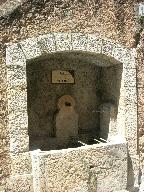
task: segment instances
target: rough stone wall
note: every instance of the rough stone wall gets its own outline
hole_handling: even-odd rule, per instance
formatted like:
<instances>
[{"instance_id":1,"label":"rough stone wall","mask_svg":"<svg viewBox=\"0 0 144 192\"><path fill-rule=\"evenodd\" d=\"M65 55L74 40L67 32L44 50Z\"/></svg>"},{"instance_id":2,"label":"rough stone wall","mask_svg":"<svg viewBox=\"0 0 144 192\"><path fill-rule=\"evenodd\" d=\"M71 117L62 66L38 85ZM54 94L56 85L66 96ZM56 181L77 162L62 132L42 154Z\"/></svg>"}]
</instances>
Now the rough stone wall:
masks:
<instances>
[{"instance_id":1,"label":"rough stone wall","mask_svg":"<svg viewBox=\"0 0 144 192\"><path fill-rule=\"evenodd\" d=\"M78 1L48 1L36 0L32 1L28 0L22 6L20 5L10 14L0 18L0 81L1 103L0 131L1 135L1 144L0 148L3 149L0 151L1 159L0 164L3 164L4 168L0 173L1 178L0 182L4 182L3 178L8 176L10 171L9 164L9 139L7 127L7 116L6 112L7 107L6 90L6 80L5 57L5 50L6 46L5 43L13 42L17 42L26 38L38 36L45 33L52 32L68 31L79 32L97 33L102 36L116 40L125 45L130 46L134 44L134 40L133 36L135 32L134 31L135 24L134 15L134 4L138 2L137 0L119 1L118 0L113 2L112 0L108 1L101 0L93 1L88 0ZM141 111L142 107L138 110ZM140 122L143 124L143 121Z\"/></svg>"},{"instance_id":2,"label":"rough stone wall","mask_svg":"<svg viewBox=\"0 0 144 192\"><path fill-rule=\"evenodd\" d=\"M138 126L139 144L139 148L140 162L140 166L142 171L142 175L144 175L144 31L141 33L140 44L140 45L138 49L138 55L137 72L137 84L138 102ZM144 186L144 176L141 179L141 187L143 190Z\"/></svg>"}]
</instances>

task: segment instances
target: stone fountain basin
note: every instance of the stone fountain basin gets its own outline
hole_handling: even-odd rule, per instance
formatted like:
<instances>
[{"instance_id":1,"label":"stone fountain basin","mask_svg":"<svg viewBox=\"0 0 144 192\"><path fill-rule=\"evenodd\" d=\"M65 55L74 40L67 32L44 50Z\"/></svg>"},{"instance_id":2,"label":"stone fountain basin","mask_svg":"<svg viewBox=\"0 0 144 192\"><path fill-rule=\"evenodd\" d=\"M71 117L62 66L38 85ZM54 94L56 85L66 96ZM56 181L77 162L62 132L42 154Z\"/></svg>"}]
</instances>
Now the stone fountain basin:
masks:
<instances>
[{"instance_id":1,"label":"stone fountain basin","mask_svg":"<svg viewBox=\"0 0 144 192\"><path fill-rule=\"evenodd\" d=\"M107 192L125 190L127 186L127 143L125 142L114 143L104 143L82 146L82 147L57 150L46 151L36 150L31 152L34 182L34 188L36 192L47 192L52 191L57 192L61 191L62 192L94 192L92 191L102 192L106 191Z\"/></svg>"}]
</instances>

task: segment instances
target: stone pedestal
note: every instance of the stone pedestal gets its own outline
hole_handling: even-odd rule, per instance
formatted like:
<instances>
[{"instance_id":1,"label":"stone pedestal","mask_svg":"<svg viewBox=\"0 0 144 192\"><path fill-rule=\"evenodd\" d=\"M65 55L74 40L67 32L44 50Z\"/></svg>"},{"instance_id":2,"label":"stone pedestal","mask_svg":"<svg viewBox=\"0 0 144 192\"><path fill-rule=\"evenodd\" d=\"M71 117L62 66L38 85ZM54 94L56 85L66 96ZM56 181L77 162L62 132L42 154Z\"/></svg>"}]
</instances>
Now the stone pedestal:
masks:
<instances>
[{"instance_id":1,"label":"stone pedestal","mask_svg":"<svg viewBox=\"0 0 144 192\"><path fill-rule=\"evenodd\" d=\"M56 116L56 136L57 138L61 138L64 140L62 141L67 140L71 137L77 137L78 133L78 115L75 111L74 106L75 106L75 102L73 98L72 97L68 95L64 95L59 99L58 104L59 111Z\"/></svg>"}]
</instances>

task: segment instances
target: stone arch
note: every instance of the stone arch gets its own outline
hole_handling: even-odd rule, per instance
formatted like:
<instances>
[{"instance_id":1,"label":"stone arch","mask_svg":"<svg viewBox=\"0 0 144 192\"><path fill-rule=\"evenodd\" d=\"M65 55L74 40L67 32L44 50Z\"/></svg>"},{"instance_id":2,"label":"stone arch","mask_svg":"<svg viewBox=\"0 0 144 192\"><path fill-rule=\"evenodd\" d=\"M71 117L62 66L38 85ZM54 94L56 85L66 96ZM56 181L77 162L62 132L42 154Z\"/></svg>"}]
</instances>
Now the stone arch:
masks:
<instances>
[{"instance_id":1,"label":"stone arch","mask_svg":"<svg viewBox=\"0 0 144 192\"><path fill-rule=\"evenodd\" d=\"M27 91L26 68L26 62L31 59L38 57L47 53L52 53L68 51L77 51L93 53L99 55L103 56L104 60L108 58L116 63L117 62L123 63L123 79L121 89L123 89L121 97L122 97L121 103L127 104L125 106L121 105L119 116L123 125L118 125L121 127L125 127L126 132L125 135L129 145L129 150L131 154L137 154L137 109L136 86L136 57L134 49L128 49L124 47L119 44L108 39L103 39L99 37L94 34L70 33L48 33L50 34L43 35L36 38L31 38L15 44L8 44L6 51L7 76L8 88L7 92L8 94L8 105L10 137L10 152L17 153L29 151L28 121L27 110Z\"/></svg>"}]
</instances>

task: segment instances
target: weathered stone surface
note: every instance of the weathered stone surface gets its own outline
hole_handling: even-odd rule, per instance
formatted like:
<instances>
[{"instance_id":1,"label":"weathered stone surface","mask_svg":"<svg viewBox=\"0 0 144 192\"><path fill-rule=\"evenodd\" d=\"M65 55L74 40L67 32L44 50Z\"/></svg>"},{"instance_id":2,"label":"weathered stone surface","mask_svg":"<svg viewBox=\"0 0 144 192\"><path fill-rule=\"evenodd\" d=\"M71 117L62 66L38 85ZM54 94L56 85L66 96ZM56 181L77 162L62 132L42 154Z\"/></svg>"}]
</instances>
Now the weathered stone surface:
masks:
<instances>
[{"instance_id":1,"label":"weathered stone surface","mask_svg":"<svg viewBox=\"0 0 144 192\"><path fill-rule=\"evenodd\" d=\"M136 104L132 104L130 105L126 105L125 110L125 121L126 133L126 137L128 141L129 151L130 149L130 154L133 154L133 151L135 155L137 152L137 141L138 137L137 132L137 106Z\"/></svg>"},{"instance_id":2,"label":"weathered stone surface","mask_svg":"<svg viewBox=\"0 0 144 192\"><path fill-rule=\"evenodd\" d=\"M15 154L11 153L10 156L11 154L11 168L12 172L11 172L13 176L15 175L19 175L30 174L32 171L31 159L30 152L24 152L26 153L21 153Z\"/></svg>"},{"instance_id":3,"label":"weathered stone surface","mask_svg":"<svg viewBox=\"0 0 144 192\"><path fill-rule=\"evenodd\" d=\"M133 104L137 104L137 88L135 87L125 87L124 90L124 97L125 103L126 105Z\"/></svg>"},{"instance_id":4,"label":"weathered stone surface","mask_svg":"<svg viewBox=\"0 0 144 192\"><path fill-rule=\"evenodd\" d=\"M102 51L102 39L98 36L94 34L88 34L88 38L87 51L98 53L101 53Z\"/></svg>"},{"instance_id":5,"label":"weathered stone surface","mask_svg":"<svg viewBox=\"0 0 144 192\"><path fill-rule=\"evenodd\" d=\"M21 42L20 41L21 48L25 56L25 57L27 60L40 56L42 53L39 46L37 42L38 41L37 38L29 38L31 39L27 39Z\"/></svg>"},{"instance_id":6,"label":"weathered stone surface","mask_svg":"<svg viewBox=\"0 0 144 192\"><path fill-rule=\"evenodd\" d=\"M139 187L139 184L140 180L139 182L140 176L139 178L140 173L139 166L139 155L137 155L131 156L131 154L128 158L128 181L127 186L128 184L128 190L130 187L130 189L138 187L137 188Z\"/></svg>"},{"instance_id":7,"label":"weathered stone surface","mask_svg":"<svg viewBox=\"0 0 144 192\"><path fill-rule=\"evenodd\" d=\"M124 86L127 87L136 87L136 69L126 69L128 70L124 70Z\"/></svg>"},{"instance_id":8,"label":"weathered stone surface","mask_svg":"<svg viewBox=\"0 0 144 192\"><path fill-rule=\"evenodd\" d=\"M9 152L9 137L4 138L6 137L1 137L0 140L0 154L2 154L8 152Z\"/></svg>"},{"instance_id":9,"label":"weathered stone surface","mask_svg":"<svg viewBox=\"0 0 144 192\"><path fill-rule=\"evenodd\" d=\"M13 65L9 65L8 67L7 65L7 81L8 87L12 87L16 86L15 87L20 85L20 86L24 85L23 86L25 85L26 87L26 66Z\"/></svg>"},{"instance_id":10,"label":"weathered stone surface","mask_svg":"<svg viewBox=\"0 0 144 192\"><path fill-rule=\"evenodd\" d=\"M72 40L72 50L76 51L77 50L81 50L86 51L87 49L87 34L79 33L72 33L72 38L71 36Z\"/></svg>"},{"instance_id":11,"label":"weathered stone surface","mask_svg":"<svg viewBox=\"0 0 144 192\"><path fill-rule=\"evenodd\" d=\"M143 119L144 108L143 104L144 98L144 89L142 88L138 88L138 122L139 132L139 136L143 136L144 134L144 117Z\"/></svg>"},{"instance_id":12,"label":"weathered stone surface","mask_svg":"<svg viewBox=\"0 0 144 192\"><path fill-rule=\"evenodd\" d=\"M10 181L10 191L13 192L34 192L33 187L33 176L30 174L27 174L23 175L11 176Z\"/></svg>"},{"instance_id":13,"label":"weathered stone surface","mask_svg":"<svg viewBox=\"0 0 144 192\"><path fill-rule=\"evenodd\" d=\"M40 48L42 53L44 53L55 52L56 50L56 46L55 37L53 33L49 33L49 34L39 36L37 39L37 44L38 44Z\"/></svg>"},{"instance_id":14,"label":"weathered stone surface","mask_svg":"<svg viewBox=\"0 0 144 192\"><path fill-rule=\"evenodd\" d=\"M23 86L24 85L20 86L22 85L19 86L10 88L8 88L8 111L9 113L13 111L26 111L27 109L27 93L25 85Z\"/></svg>"},{"instance_id":15,"label":"weathered stone surface","mask_svg":"<svg viewBox=\"0 0 144 192\"><path fill-rule=\"evenodd\" d=\"M102 54L110 56L112 56L113 51L115 46L117 45L113 44L115 43L111 41L106 39L102 39Z\"/></svg>"},{"instance_id":16,"label":"weathered stone surface","mask_svg":"<svg viewBox=\"0 0 144 192\"><path fill-rule=\"evenodd\" d=\"M6 65L18 65L25 66L26 64L26 58L21 48L20 44L11 44L9 45L8 43L6 50Z\"/></svg>"},{"instance_id":17,"label":"weathered stone surface","mask_svg":"<svg viewBox=\"0 0 144 192\"><path fill-rule=\"evenodd\" d=\"M41 152L37 153L37 158L40 163L39 170L36 175L37 179L36 181L41 190L48 190L56 192L59 191L63 192L68 191L88 191L95 186L94 191L102 192L107 191L116 191L126 189L127 177L127 149L126 144L122 144L110 145L105 144L101 146L99 145L88 146L77 149L71 149L59 151ZM95 180L97 184L93 186L93 182ZM39 174L39 179L37 176ZM93 181L93 177L95 178Z\"/></svg>"},{"instance_id":18,"label":"weathered stone surface","mask_svg":"<svg viewBox=\"0 0 144 192\"><path fill-rule=\"evenodd\" d=\"M1 155L0 160L0 166L1 164L0 171L0 177L3 178L8 177L6 176L10 175L11 171L11 167L10 166L11 163L10 154L7 152L4 153L4 152L0 154Z\"/></svg>"},{"instance_id":19,"label":"weathered stone surface","mask_svg":"<svg viewBox=\"0 0 144 192\"><path fill-rule=\"evenodd\" d=\"M27 130L28 128L28 116L27 111L12 111L11 114L10 112L8 116L9 120L9 130L11 134L16 129L17 130Z\"/></svg>"},{"instance_id":20,"label":"weathered stone surface","mask_svg":"<svg viewBox=\"0 0 144 192\"><path fill-rule=\"evenodd\" d=\"M56 47L56 51L70 51L72 49L71 34L72 33L56 33L55 36Z\"/></svg>"},{"instance_id":21,"label":"weathered stone surface","mask_svg":"<svg viewBox=\"0 0 144 192\"><path fill-rule=\"evenodd\" d=\"M0 23L1 29L0 33L1 39L1 47L0 54L3 61L2 62L0 58L1 68L1 74L2 81L7 78L4 71L5 65L4 57L5 53L5 42L17 42L30 37L35 37L41 34L53 32L65 32L69 31L85 33L95 33L100 34L103 38L107 38L119 41L122 45L130 46L134 43L135 23L134 4L138 2L133 0L121 2L117 1L112 2L110 1L86 1L88 0L80 1L41 1L42 0L33 1L33 5L29 0L27 2L13 11L13 9L9 12L13 13L0 18ZM2 108L6 111L6 95L3 94L2 99ZM124 60L127 62L127 58L122 56L123 54L118 53L119 61ZM4 128L5 134L8 133L5 122L7 120L3 120L1 123ZM7 15L7 10L12 6L3 7L3 13ZM1 83L1 88L2 92L6 92L5 85ZM21 59L18 59L18 61L21 65L25 65L25 61L21 63ZM11 1L7 1L12 5L15 0ZM132 63L128 61L126 68L130 63L130 68ZM138 109L141 113L142 116L142 109ZM121 118L122 124L123 126L123 118ZM2 119L6 118L2 115ZM142 103L139 107L142 108ZM142 125L142 121L139 123Z\"/></svg>"},{"instance_id":22,"label":"weathered stone surface","mask_svg":"<svg viewBox=\"0 0 144 192\"><path fill-rule=\"evenodd\" d=\"M14 153L27 152L29 151L29 141L28 130L17 130L15 129L10 135L10 151Z\"/></svg>"}]
</instances>

